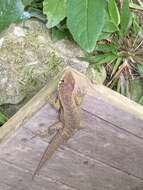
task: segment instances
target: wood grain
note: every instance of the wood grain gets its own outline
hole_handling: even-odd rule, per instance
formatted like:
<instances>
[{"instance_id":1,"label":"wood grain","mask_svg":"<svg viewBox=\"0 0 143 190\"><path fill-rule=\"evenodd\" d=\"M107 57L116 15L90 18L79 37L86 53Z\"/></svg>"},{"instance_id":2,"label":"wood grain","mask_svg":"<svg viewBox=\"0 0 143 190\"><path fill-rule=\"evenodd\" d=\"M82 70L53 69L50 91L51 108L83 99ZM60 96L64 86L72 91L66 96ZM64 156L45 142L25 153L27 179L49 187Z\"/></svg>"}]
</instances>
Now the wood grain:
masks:
<instances>
[{"instance_id":1,"label":"wood grain","mask_svg":"<svg viewBox=\"0 0 143 190\"><path fill-rule=\"evenodd\" d=\"M0 149L0 180L0 189L7 190L40 190L42 186L42 190L88 190L143 190L143 107L133 102L113 91L101 85L88 85L91 87L87 87L88 82L85 76L73 71L77 82L77 87L81 86L86 88L86 94L81 106L81 119L83 128L74 135L66 144L62 145L54 155L41 170L39 175L32 182L32 175L39 161L44 150L47 146L55 131L44 138L34 135L40 131L48 131L49 128L59 121L58 112L48 104L46 95L50 93L49 86L44 87L37 95L13 116L0 130L0 138L2 143Z\"/></svg>"}]
</instances>

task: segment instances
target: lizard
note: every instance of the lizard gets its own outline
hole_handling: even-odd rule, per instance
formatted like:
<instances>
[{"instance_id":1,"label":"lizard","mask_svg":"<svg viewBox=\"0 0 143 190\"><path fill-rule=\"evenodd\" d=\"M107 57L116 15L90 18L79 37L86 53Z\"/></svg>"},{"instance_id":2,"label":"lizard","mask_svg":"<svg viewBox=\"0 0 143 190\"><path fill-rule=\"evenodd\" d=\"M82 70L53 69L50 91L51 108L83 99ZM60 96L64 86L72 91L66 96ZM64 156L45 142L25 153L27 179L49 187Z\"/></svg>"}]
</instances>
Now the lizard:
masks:
<instances>
[{"instance_id":1,"label":"lizard","mask_svg":"<svg viewBox=\"0 0 143 190\"><path fill-rule=\"evenodd\" d=\"M77 130L81 129L80 120L80 113L79 108L77 105L77 101L76 97L74 93L75 84L75 80L71 72L72 71L67 71L63 76L60 81L58 87L58 98L60 105L61 110L60 119L61 120L63 124L63 128L58 130L57 132L50 142L48 146L45 150L37 167L32 177L34 179L35 176L39 171L45 163L48 160L52 157L55 152L63 143L67 141L73 136L76 131Z\"/></svg>"}]
</instances>

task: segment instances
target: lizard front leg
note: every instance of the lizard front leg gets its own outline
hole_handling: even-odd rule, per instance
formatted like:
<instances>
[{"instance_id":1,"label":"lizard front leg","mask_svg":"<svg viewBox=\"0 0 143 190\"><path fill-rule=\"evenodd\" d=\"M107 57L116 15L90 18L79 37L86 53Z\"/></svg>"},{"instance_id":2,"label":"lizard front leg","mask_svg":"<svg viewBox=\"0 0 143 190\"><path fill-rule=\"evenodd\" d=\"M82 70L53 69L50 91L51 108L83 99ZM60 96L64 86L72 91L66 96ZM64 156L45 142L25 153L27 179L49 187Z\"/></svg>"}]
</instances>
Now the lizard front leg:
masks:
<instances>
[{"instance_id":1,"label":"lizard front leg","mask_svg":"<svg viewBox=\"0 0 143 190\"><path fill-rule=\"evenodd\" d=\"M55 132L56 131L64 127L63 126L63 125L61 121L63 121L63 111L60 111L61 110L60 105L60 101L59 101L57 93L54 93L54 94L47 96L47 99L50 104L56 109L59 110L60 113L60 119L59 117L60 123L59 121L53 125L53 124L46 129L47 130L41 131L43 130L37 130L39 131L35 134L34 135L32 138L32 139L38 136L44 138L48 137L54 134Z\"/></svg>"}]
</instances>

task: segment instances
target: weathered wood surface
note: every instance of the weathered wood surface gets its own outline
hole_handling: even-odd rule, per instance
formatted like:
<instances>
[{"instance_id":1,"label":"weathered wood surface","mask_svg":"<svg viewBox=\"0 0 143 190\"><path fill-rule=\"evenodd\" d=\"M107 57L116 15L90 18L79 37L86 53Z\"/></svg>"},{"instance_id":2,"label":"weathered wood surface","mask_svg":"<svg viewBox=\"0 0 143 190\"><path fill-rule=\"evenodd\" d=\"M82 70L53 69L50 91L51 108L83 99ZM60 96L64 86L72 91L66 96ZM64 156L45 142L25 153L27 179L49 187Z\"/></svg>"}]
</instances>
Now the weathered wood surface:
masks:
<instances>
[{"instance_id":1,"label":"weathered wood surface","mask_svg":"<svg viewBox=\"0 0 143 190\"><path fill-rule=\"evenodd\" d=\"M87 96L89 97L83 103L82 108L86 110L90 113L99 117L102 119L111 123L115 126L117 126L143 139L143 107L136 103L117 93L101 85L97 85L92 89L89 90Z\"/></svg>"},{"instance_id":2,"label":"weathered wood surface","mask_svg":"<svg viewBox=\"0 0 143 190\"><path fill-rule=\"evenodd\" d=\"M82 124L84 128L76 133L74 137L70 139L67 143L60 147L53 157L42 169L39 174L32 182L32 175L41 157L41 156L51 137L43 137L35 136L35 133L40 130L44 131L50 126L58 122L58 112L49 105L46 101L46 87L32 100L13 117L6 125L7 132L3 134L7 137L9 127L14 128L15 129L21 125L21 127L13 133L11 137L1 144L0 151L0 190L51 190L143 190L143 108L137 104L130 101L126 98L110 90L105 87L96 85L87 90L84 100L81 106L82 118ZM34 105L34 109L30 106ZM40 103L39 99L43 101ZM33 115L31 118L31 111Z\"/></svg>"}]
</instances>

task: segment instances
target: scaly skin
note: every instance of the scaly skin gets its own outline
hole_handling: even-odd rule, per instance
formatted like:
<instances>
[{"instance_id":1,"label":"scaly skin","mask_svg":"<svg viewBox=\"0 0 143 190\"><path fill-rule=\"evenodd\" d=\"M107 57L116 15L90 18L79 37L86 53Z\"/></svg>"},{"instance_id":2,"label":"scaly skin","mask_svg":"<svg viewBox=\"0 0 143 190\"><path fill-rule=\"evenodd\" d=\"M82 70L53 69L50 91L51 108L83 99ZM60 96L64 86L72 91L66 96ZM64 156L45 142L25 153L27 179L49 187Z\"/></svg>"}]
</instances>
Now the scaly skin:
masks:
<instances>
[{"instance_id":1,"label":"scaly skin","mask_svg":"<svg viewBox=\"0 0 143 190\"><path fill-rule=\"evenodd\" d=\"M80 129L80 113L77 105L76 104L74 94L75 81L70 71L67 71L62 78L59 84L58 91L58 96L63 114L62 119L63 117L63 125L64 127L58 131L54 137L52 139L45 151L38 166L35 171L33 175L33 178L39 171L46 161L50 159L57 149L65 142L72 137L77 129Z\"/></svg>"}]
</instances>

